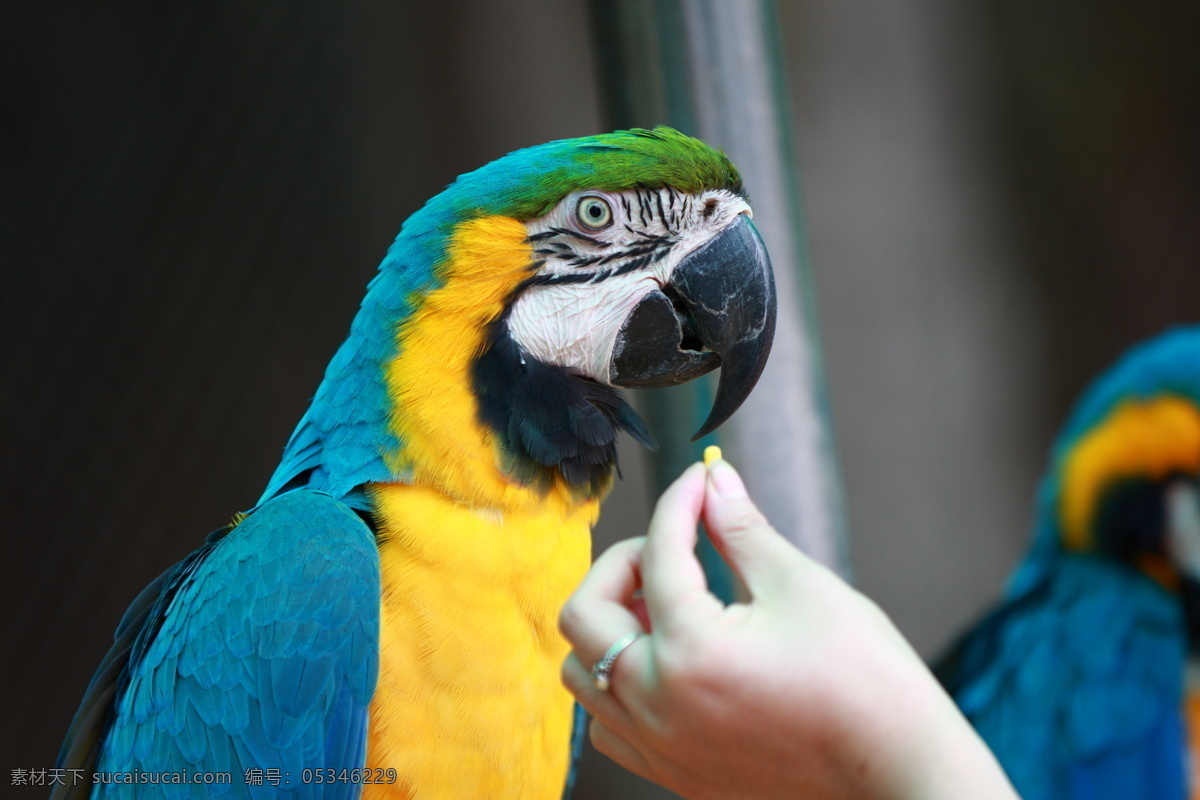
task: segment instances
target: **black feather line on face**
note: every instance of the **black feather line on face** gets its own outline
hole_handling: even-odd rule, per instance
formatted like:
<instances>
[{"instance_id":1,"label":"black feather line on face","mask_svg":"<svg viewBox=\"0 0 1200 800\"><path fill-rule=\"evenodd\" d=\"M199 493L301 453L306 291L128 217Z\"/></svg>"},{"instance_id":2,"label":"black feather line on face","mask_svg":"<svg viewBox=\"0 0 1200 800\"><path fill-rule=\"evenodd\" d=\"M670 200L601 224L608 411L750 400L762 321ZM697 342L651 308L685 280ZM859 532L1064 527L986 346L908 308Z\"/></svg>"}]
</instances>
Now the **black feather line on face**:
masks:
<instances>
[{"instance_id":1,"label":"black feather line on face","mask_svg":"<svg viewBox=\"0 0 1200 800\"><path fill-rule=\"evenodd\" d=\"M659 235L650 233L647 231L636 230L627 225L626 229L632 234L645 241L657 243L670 243L674 241L670 235Z\"/></svg>"},{"instance_id":2,"label":"black feather line on face","mask_svg":"<svg viewBox=\"0 0 1200 800\"><path fill-rule=\"evenodd\" d=\"M522 352L509 333L506 313L489 326L486 347L473 363L472 378L481 423L497 434L506 453L513 457L516 478L547 490L553 486L556 472L572 487L591 497L605 491L614 469L618 470L616 442L619 431L625 430L651 450L657 447L641 419L618 391L572 371L544 363Z\"/></svg>"},{"instance_id":3,"label":"black feather line on face","mask_svg":"<svg viewBox=\"0 0 1200 800\"><path fill-rule=\"evenodd\" d=\"M627 244L625 249L611 251L605 254L581 255L564 243L544 241L544 234L536 234L543 243L534 253L538 256L548 256L575 268L610 264L615 261L629 259L618 268L576 273L551 273L536 275L530 278L518 289L518 293L529 286L541 285L597 283L612 277L626 274L660 261L669 254L676 240L669 236L651 234L626 227L639 238L635 243ZM531 266L531 270L537 270L546 262L544 258ZM553 253L549 248L558 248Z\"/></svg>"},{"instance_id":4,"label":"black feather line on face","mask_svg":"<svg viewBox=\"0 0 1200 800\"><path fill-rule=\"evenodd\" d=\"M565 236L574 238L600 248L605 248L610 247L611 243L565 228L557 227L551 227L544 231L526 237L527 243L537 243L549 239L561 236ZM566 245L556 244L554 246L563 247Z\"/></svg>"}]
</instances>

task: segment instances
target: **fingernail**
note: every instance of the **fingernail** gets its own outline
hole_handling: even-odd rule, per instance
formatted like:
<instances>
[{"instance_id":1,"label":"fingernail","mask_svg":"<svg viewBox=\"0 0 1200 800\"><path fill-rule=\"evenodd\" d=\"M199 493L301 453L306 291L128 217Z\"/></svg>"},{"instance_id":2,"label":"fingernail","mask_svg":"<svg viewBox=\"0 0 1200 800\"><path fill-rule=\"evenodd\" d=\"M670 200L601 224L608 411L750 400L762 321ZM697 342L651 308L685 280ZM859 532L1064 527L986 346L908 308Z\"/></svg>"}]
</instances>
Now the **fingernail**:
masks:
<instances>
[{"instance_id":1,"label":"fingernail","mask_svg":"<svg viewBox=\"0 0 1200 800\"><path fill-rule=\"evenodd\" d=\"M745 486L738 472L725 459L719 459L710 464L709 471L715 488L720 495L733 499L740 499L748 497Z\"/></svg>"}]
</instances>

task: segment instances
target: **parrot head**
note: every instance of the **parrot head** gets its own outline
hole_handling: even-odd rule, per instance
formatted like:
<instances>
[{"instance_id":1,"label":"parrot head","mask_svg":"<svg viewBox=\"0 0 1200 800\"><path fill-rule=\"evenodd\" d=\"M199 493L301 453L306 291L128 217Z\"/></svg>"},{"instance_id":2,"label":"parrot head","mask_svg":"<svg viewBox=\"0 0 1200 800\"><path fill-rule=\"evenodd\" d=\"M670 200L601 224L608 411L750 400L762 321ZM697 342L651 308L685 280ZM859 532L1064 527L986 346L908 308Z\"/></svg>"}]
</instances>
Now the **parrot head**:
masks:
<instances>
[{"instance_id":1,"label":"parrot head","mask_svg":"<svg viewBox=\"0 0 1200 800\"><path fill-rule=\"evenodd\" d=\"M1193 635L1200 629L1200 530L1200 327L1179 328L1135 348L1098 380L1080 400L1053 450L1051 469L1042 489L1043 546L1100 555L1141 571L1184 598Z\"/></svg>"},{"instance_id":2,"label":"parrot head","mask_svg":"<svg viewBox=\"0 0 1200 800\"><path fill-rule=\"evenodd\" d=\"M514 152L458 179L407 219L368 290L349 338L335 357L264 498L301 484L343 496L367 482L422 482L484 502L497 465L504 481L545 486L564 484L587 493L602 492L616 463L615 436L624 429L649 447L654 442L618 388L669 386L721 369L714 405L696 437L710 432L733 414L759 378L770 350L777 310L773 274L738 172L723 153L671 129L660 127L558 141Z\"/></svg>"},{"instance_id":3,"label":"parrot head","mask_svg":"<svg viewBox=\"0 0 1200 800\"><path fill-rule=\"evenodd\" d=\"M668 185L613 191L588 189L569 193L548 213L528 223L530 241L536 242L537 272L519 290L506 320L507 334L528 355L605 384L624 387L658 387L682 383L722 366L715 404L694 440L716 428L737 409L757 380L768 356L775 319L774 285L769 258L750 217L750 208L738 184L732 184L685 195Z\"/></svg>"}]
</instances>

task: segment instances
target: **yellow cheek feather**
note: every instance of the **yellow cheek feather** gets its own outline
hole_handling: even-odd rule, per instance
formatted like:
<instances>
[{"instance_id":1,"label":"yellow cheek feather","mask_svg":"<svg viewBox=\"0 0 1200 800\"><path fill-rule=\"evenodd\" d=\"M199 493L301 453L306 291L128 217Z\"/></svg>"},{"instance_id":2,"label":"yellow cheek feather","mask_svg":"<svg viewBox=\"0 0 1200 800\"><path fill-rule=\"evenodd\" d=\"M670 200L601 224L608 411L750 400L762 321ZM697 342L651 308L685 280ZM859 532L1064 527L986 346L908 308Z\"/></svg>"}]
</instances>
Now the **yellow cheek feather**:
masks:
<instances>
[{"instance_id":1,"label":"yellow cheek feather","mask_svg":"<svg viewBox=\"0 0 1200 800\"><path fill-rule=\"evenodd\" d=\"M598 515L598 500L574 496L561 481L548 490L527 486L506 474L496 438L479 424L471 383L471 363L485 345L485 331L519 282L527 277L531 254L523 225L510 218L488 218L462 224L452 238L442 287L420 300L419 310L397 330L398 355L387 367L387 383L395 409L390 422L402 446L389 465L409 477L407 483L372 486L379 528L382 586L379 683L371 705L367 766L398 771L396 784L364 786L364 798L560 798L568 768L573 702L558 678L568 647L556 629L558 612L590 564L590 529Z\"/></svg>"},{"instance_id":2,"label":"yellow cheek feather","mask_svg":"<svg viewBox=\"0 0 1200 800\"><path fill-rule=\"evenodd\" d=\"M471 378L472 362L485 346L486 326L503 312L505 302L520 282L528 277L532 256L523 224L507 217L488 217L460 224L449 242L447 259L440 269L446 283L418 301L420 306L397 330L398 354L387 367L386 380L393 407L391 427L401 443L401 451L392 455L389 465L396 474L410 473L412 483L436 486L451 496L473 506L498 507L535 500L499 471L497 443L492 433L479 425Z\"/></svg>"},{"instance_id":3,"label":"yellow cheek feather","mask_svg":"<svg viewBox=\"0 0 1200 800\"><path fill-rule=\"evenodd\" d=\"M1102 495L1119 479L1136 476L1159 481L1174 472L1200 473L1200 413L1192 403L1181 398L1168 396L1145 401L1130 401L1116 408L1104 422L1082 438L1071 451L1063 465L1061 507L1064 546L1076 550L1087 550L1092 544L1092 530Z\"/></svg>"}]
</instances>

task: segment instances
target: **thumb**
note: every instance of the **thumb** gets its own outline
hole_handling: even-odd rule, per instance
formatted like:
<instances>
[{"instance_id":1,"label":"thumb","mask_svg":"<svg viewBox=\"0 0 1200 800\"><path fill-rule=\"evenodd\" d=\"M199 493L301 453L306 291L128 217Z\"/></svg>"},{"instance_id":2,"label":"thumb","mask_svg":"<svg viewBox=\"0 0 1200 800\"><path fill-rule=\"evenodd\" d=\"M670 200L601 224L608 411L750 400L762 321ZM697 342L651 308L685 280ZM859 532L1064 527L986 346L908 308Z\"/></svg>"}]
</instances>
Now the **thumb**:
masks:
<instances>
[{"instance_id":1,"label":"thumb","mask_svg":"<svg viewBox=\"0 0 1200 800\"><path fill-rule=\"evenodd\" d=\"M708 534L719 551L753 596L759 596L788 581L799 552L777 532L750 498L743 481L733 466L723 459L717 459L710 464L704 500L703 518Z\"/></svg>"}]
</instances>

